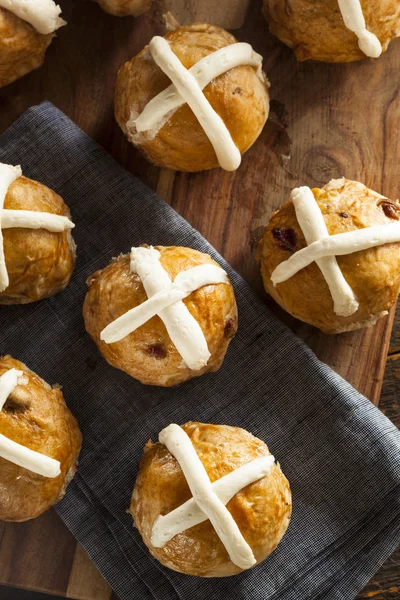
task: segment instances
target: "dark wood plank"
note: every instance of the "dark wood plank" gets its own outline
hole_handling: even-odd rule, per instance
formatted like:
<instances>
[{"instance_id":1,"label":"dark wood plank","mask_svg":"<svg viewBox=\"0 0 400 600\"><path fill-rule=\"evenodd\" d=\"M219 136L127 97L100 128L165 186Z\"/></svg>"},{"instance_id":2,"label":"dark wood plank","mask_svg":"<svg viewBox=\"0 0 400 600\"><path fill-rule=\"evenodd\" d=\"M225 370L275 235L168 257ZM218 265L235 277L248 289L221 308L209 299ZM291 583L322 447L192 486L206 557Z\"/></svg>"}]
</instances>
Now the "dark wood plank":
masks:
<instances>
[{"instance_id":1,"label":"dark wood plank","mask_svg":"<svg viewBox=\"0 0 400 600\"><path fill-rule=\"evenodd\" d=\"M393 330L389 350L388 359L386 367L385 382L381 396L380 408L386 416L394 422L397 427L400 427L400 307L396 312Z\"/></svg>"},{"instance_id":2,"label":"dark wood plank","mask_svg":"<svg viewBox=\"0 0 400 600\"><path fill-rule=\"evenodd\" d=\"M67 589L76 549L76 541L55 512L52 510L37 519L29 522L15 524L0 522L0 580L2 584L13 585L36 590L57 593L64 593Z\"/></svg>"},{"instance_id":3,"label":"dark wood plank","mask_svg":"<svg viewBox=\"0 0 400 600\"><path fill-rule=\"evenodd\" d=\"M69 25L61 30L48 52L46 63L41 69L0 91L0 133L31 105L48 99L58 106L92 137L102 145L124 166L143 180L195 226L265 298L254 249L270 216L287 198L291 188L298 184L323 185L331 178L343 175L359 179L390 197L397 197L397 158L400 150L396 132L400 113L398 74L400 59L399 42L375 65L367 61L354 65L297 64L290 51L271 37L260 15L261 0L250 1L245 23L238 32L239 39L249 41L264 55L266 68L272 83L271 117L260 139L245 157L241 169L233 175L218 170L194 175L178 174L152 167L126 141L113 120L113 92L118 68L140 50L155 33L164 34L163 11L171 9L185 22L204 17L204 9L215 6L214 16L222 26L232 27L241 23L247 1L156 0L149 14L136 19L117 19L104 14L95 3L82 0L59 0ZM109 600L112 592L52 510L38 520L22 525L0 524L0 582L87 600ZM328 337L283 315L266 297L266 302L286 320L320 357L377 404L379 399L394 312L372 329L339 336ZM394 337L381 406L389 417L399 422L398 388L400 345L400 321ZM394 599L400 584L396 557L387 563L360 598ZM368 102L360 109L360 99L365 98L366 81L368 85ZM235 8L234 14L221 8L228 5Z\"/></svg>"},{"instance_id":4,"label":"dark wood plank","mask_svg":"<svg viewBox=\"0 0 400 600\"><path fill-rule=\"evenodd\" d=\"M391 338L389 351L381 397L379 406L383 413L394 422L397 427L400 427L400 387L399 383L400 379L400 304L395 313L394 325ZM397 552L386 562L359 596L357 600L398 600L400 597L400 547Z\"/></svg>"},{"instance_id":5,"label":"dark wood plank","mask_svg":"<svg viewBox=\"0 0 400 600\"><path fill-rule=\"evenodd\" d=\"M0 587L0 600L62 600L62 597L34 592L28 590L24 590L19 588L8 587Z\"/></svg>"}]
</instances>

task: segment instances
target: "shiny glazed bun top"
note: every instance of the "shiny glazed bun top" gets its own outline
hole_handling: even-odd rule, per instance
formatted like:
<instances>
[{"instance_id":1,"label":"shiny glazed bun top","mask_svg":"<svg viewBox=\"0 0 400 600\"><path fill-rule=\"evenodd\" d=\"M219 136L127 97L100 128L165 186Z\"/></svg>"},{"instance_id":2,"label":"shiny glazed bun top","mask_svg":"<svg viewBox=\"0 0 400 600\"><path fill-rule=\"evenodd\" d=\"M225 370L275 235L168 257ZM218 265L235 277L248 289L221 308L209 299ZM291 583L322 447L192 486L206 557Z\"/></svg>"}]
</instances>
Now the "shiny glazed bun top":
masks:
<instances>
[{"instance_id":1,"label":"shiny glazed bun top","mask_svg":"<svg viewBox=\"0 0 400 600\"><path fill-rule=\"evenodd\" d=\"M292 199L273 215L260 244L259 254L265 288L282 307L294 316L319 328L326 333L338 333L372 325L389 310L396 300L400 289L400 205L367 188L362 183L344 179L334 180L321 189L298 188L292 192Z\"/></svg>"},{"instance_id":2,"label":"shiny glazed bun top","mask_svg":"<svg viewBox=\"0 0 400 600\"><path fill-rule=\"evenodd\" d=\"M289 524L291 513L291 494L289 484L265 443L243 429L227 426L190 422L182 426L170 425L159 433L159 442L153 444L150 440L146 445L133 492L130 509L135 524L151 554L165 566L186 574L207 577L219 577L237 574L261 562L277 547Z\"/></svg>"},{"instance_id":3,"label":"shiny glazed bun top","mask_svg":"<svg viewBox=\"0 0 400 600\"><path fill-rule=\"evenodd\" d=\"M264 12L272 33L294 50L298 60L313 60L329 62L347 62L359 60L369 57L376 58L385 51L392 40L400 35L400 3L396 0L297 0L293 2L284 2L280 0L264 0Z\"/></svg>"},{"instance_id":4,"label":"shiny glazed bun top","mask_svg":"<svg viewBox=\"0 0 400 600\"><path fill-rule=\"evenodd\" d=\"M239 43L231 34L220 28L203 23L198 23L169 32L164 38L156 36L146 48L121 68L118 77L115 99L115 115L120 126L131 142L144 151L150 161L160 166L183 171L199 171L220 166L228 170L235 170L240 164L241 156L257 139L268 117L269 103L266 78L262 71L262 57L254 52L249 44Z\"/></svg>"},{"instance_id":5,"label":"shiny glazed bun top","mask_svg":"<svg viewBox=\"0 0 400 600\"><path fill-rule=\"evenodd\" d=\"M25 75L43 64L45 53L54 36L56 30L66 23L60 17L61 9L51 0L37 0L28 3L24 0L0 0L0 88Z\"/></svg>"},{"instance_id":6,"label":"shiny glazed bun top","mask_svg":"<svg viewBox=\"0 0 400 600\"><path fill-rule=\"evenodd\" d=\"M67 407L60 389L49 385L22 363L9 356L0 358L0 520L23 521L38 516L63 497L67 486L76 471L77 461L81 445L81 434L75 419Z\"/></svg>"},{"instance_id":7,"label":"shiny glazed bun top","mask_svg":"<svg viewBox=\"0 0 400 600\"><path fill-rule=\"evenodd\" d=\"M97 0L100 6L107 12L113 15L122 17L130 15L133 16L138 16L146 11L150 8L152 0Z\"/></svg>"},{"instance_id":8,"label":"shiny glazed bun top","mask_svg":"<svg viewBox=\"0 0 400 600\"><path fill-rule=\"evenodd\" d=\"M218 370L223 360L229 344L237 329L237 309L233 289L224 270L206 254L184 247L147 247L132 248L131 254L118 257L106 268L93 274L87 282L89 287L84 304L84 315L86 328L102 354L110 364L123 370L143 383L151 385L171 386L207 372Z\"/></svg>"},{"instance_id":9,"label":"shiny glazed bun top","mask_svg":"<svg viewBox=\"0 0 400 600\"><path fill-rule=\"evenodd\" d=\"M53 295L63 290L69 282L75 265L75 245L70 231L74 226L70 219L69 210L60 196L42 184L22 176L21 168L0 164L0 207L4 207L0 221L0 257L3 256L5 264L0 259L0 304L22 304L36 301Z\"/></svg>"}]
</instances>

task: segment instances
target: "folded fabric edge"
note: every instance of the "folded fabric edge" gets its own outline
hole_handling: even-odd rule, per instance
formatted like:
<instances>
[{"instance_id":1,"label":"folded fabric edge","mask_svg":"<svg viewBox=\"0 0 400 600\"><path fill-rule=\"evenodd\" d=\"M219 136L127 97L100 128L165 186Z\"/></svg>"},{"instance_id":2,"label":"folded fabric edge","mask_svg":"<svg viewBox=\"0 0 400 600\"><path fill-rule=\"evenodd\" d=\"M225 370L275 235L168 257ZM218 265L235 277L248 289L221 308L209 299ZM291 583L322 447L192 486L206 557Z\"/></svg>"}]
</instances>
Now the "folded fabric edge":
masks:
<instances>
[{"instance_id":1,"label":"folded fabric edge","mask_svg":"<svg viewBox=\"0 0 400 600\"><path fill-rule=\"evenodd\" d=\"M336 588L340 581L345 588L346 576L356 591L354 596L365 586L384 561L395 549L400 540L400 506L397 486L385 499L385 503L381 505L379 511L374 508L363 523L364 527L358 521L350 531L346 532L344 541L327 552L314 557L307 569L287 582L284 587L269 597L278 599L300 584L310 580L307 589L311 591L313 580L313 573L323 561L327 566L331 560L335 561L335 554L350 541L355 545L353 552L352 560L336 567L324 583L322 592ZM146 580L139 572L130 559L124 546L134 546L148 564L144 570L144 576L152 578L151 570L154 566L161 576L167 580L173 589L173 593L178 595L174 588L173 583L164 570L148 553L140 540L135 539L133 524L131 533L122 521L113 516L100 499L92 491L82 479L78 477L75 481L75 486L80 492L86 503L92 506L103 526L114 539L129 566L146 586ZM352 582L350 577L353 570L353 563L357 564L358 557L363 554L365 548L373 543L375 551L379 545L379 553L375 552L371 558L368 569L364 568L360 573L357 581ZM381 515L382 522L379 531L367 534L366 523L376 523L377 512ZM391 519L387 522L388 513L387 508L397 504L397 511ZM55 508L64 520L62 505ZM87 544L87 552L92 556L91 544ZM319 597L328 599L328 596L320 596L318 586L315 590ZM362 535L355 537L355 533L361 529ZM389 535L393 529L393 522L395 527L392 535ZM107 578L107 570L102 574ZM388 536L391 542L386 542ZM100 504L101 511L97 510ZM333 594L332 599L337 597Z\"/></svg>"},{"instance_id":2,"label":"folded fabric edge","mask_svg":"<svg viewBox=\"0 0 400 600\"><path fill-rule=\"evenodd\" d=\"M360 557L364 555L365 549L372 546L376 550L379 545L379 552L373 555L369 569L364 568L361 574L364 578L360 583L352 582L356 589L354 596L369 582L379 568L395 549L400 542L400 516L399 485L385 497L385 502L381 503L379 512L373 510L365 516L363 522L358 522L339 539L337 544L317 555L298 577L293 578L275 594L269 597L269 600L278 600L283 592L296 591L300 584L310 589L314 579L313 573L319 568L321 564L325 565L326 573L330 570L330 574L323 580L322 591L318 592L318 598L325 600L329 597L324 595L337 586L340 581L343 585L354 564L357 565ZM342 559L343 564L339 564L333 568L335 557L340 553L344 554L347 546L347 552L352 555L350 560ZM396 510L389 519L389 509L396 505ZM379 525L377 531L370 531L376 524L379 519ZM393 540L387 543L387 537ZM350 596L346 596L344 600L349 600ZM350 576L347 581L351 582ZM368 523L371 527L367 528Z\"/></svg>"},{"instance_id":3,"label":"folded fabric edge","mask_svg":"<svg viewBox=\"0 0 400 600\"><path fill-rule=\"evenodd\" d=\"M400 542L400 525L393 526L391 522L386 529L381 531L377 537L373 541L375 549L379 547L380 556L378 561L372 554L366 563L365 556L365 548L361 549L358 555L355 556L343 576L339 573L336 579L328 590L323 592L316 600L348 600L357 596L371 580L374 575L398 547Z\"/></svg>"}]
</instances>

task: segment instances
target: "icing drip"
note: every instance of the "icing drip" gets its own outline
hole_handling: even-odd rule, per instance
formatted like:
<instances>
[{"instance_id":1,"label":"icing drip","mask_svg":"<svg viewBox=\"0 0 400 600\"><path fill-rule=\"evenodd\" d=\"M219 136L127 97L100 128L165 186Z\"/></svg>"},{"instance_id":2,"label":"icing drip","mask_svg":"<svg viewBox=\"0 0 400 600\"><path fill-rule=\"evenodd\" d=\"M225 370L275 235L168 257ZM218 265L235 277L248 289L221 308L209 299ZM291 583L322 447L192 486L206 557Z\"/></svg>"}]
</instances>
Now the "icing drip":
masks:
<instances>
[{"instance_id":1,"label":"icing drip","mask_svg":"<svg viewBox=\"0 0 400 600\"><path fill-rule=\"evenodd\" d=\"M210 141L215 151L220 166L225 170L232 171L237 169L241 161L241 155L221 117L215 112L200 88L195 78L183 65L171 49L168 41L159 36L155 36L149 43L149 50L155 62L170 79L185 102L189 105Z\"/></svg>"},{"instance_id":2,"label":"icing drip","mask_svg":"<svg viewBox=\"0 0 400 600\"><path fill-rule=\"evenodd\" d=\"M248 569L256 563L251 547L247 544L230 512L214 491L206 471L193 446L189 437L182 428L175 424L171 424L160 432L159 441L166 446L169 451L176 459L180 465L196 504L212 524L218 536L225 547L232 562L242 569Z\"/></svg>"},{"instance_id":3,"label":"icing drip","mask_svg":"<svg viewBox=\"0 0 400 600\"><path fill-rule=\"evenodd\" d=\"M287 280L301 270L313 262L324 257L344 255L350 254L381 245L400 242L400 223L394 223L386 225L380 225L356 230L330 236L331 237L321 239L298 251L287 260L278 265L270 277L275 287L277 284Z\"/></svg>"},{"instance_id":4,"label":"icing drip","mask_svg":"<svg viewBox=\"0 0 400 600\"><path fill-rule=\"evenodd\" d=\"M355 33L358 38L358 44L363 53L368 57L377 58L381 55L383 50L380 42L376 35L367 30L362 8L360 0L338 0L339 7L346 27L351 31Z\"/></svg>"},{"instance_id":5,"label":"icing drip","mask_svg":"<svg viewBox=\"0 0 400 600\"><path fill-rule=\"evenodd\" d=\"M208 518L192 498L168 514L163 516L159 516L153 526L151 540L152 545L156 547L162 547L178 534L194 526L203 522ZM274 463L274 458L271 454L267 456L263 456L245 464L227 475L212 483L212 490L223 504L225 505L242 489L269 474Z\"/></svg>"},{"instance_id":6,"label":"icing drip","mask_svg":"<svg viewBox=\"0 0 400 600\"><path fill-rule=\"evenodd\" d=\"M67 23L60 17L61 9L53 0L0 0L0 7L8 10L21 19L29 23L35 28L37 32L45 35L52 33Z\"/></svg>"},{"instance_id":7,"label":"icing drip","mask_svg":"<svg viewBox=\"0 0 400 600\"><path fill-rule=\"evenodd\" d=\"M296 213L297 219L305 237L307 244L311 244L319 240L330 237L322 214L311 190L309 187L301 187L292 191L291 197ZM357 311L359 305L354 296L354 294L344 277L334 256L330 256L316 260L317 264L321 271L327 283L334 302L334 312L341 316L349 316Z\"/></svg>"},{"instance_id":8,"label":"icing drip","mask_svg":"<svg viewBox=\"0 0 400 600\"><path fill-rule=\"evenodd\" d=\"M60 473L60 462L47 456L32 450L11 440L0 433L0 457L28 470L42 476L52 478L57 477ZM0 410L2 409L9 396L17 386L22 384L21 378L23 377L23 372L13 368L5 372L0 378Z\"/></svg>"},{"instance_id":9,"label":"icing drip","mask_svg":"<svg viewBox=\"0 0 400 600\"><path fill-rule=\"evenodd\" d=\"M21 379L23 375L23 372L12 368L4 373L0 378L0 411L1 411L10 394L14 391L15 387L19 384Z\"/></svg>"},{"instance_id":10,"label":"icing drip","mask_svg":"<svg viewBox=\"0 0 400 600\"><path fill-rule=\"evenodd\" d=\"M0 292L6 290L9 284L9 279L6 267L4 249L2 230L12 228L46 229L51 232L63 232L74 228L74 224L67 217L50 213L20 210L9 210L3 208L6 196L10 185L22 175L21 168L0 163Z\"/></svg>"},{"instance_id":11,"label":"icing drip","mask_svg":"<svg viewBox=\"0 0 400 600\"><path fill-rule=\"evenodd\" d=\"M140 247L131 249L131 271L138 274L148 297L147 301L129 311L108 325L100 334L100 338L107 343L113 343L121 340L157 314L164 323L171 339L187 366L193 370L199 370L206 365L210 357L207 342L200 326L182 301L194 291L206 285L223 283L228 284L229 280L224 270L213 264L202 265L189 269L178 274L173 283L160 262L160 252L152 247L148 248Z\"/></svg>"},{"instance_id":12,"label":"icing drip","mask_svg":"<svg viewBox=\"0 0 400 600\"><path fill-rule=\"evenodd\" d=\"M248 65L256 68L259 78L263 82L262 65L262 56L254 52L250 44L244 43L236 43L220 49L204 57L188 70L196 82L201 91L214 79L232 69L242 65ZM173 83L167 88L161 92L148 103L140 115L134 114L127 124L128 131L146 132L149 139L153 139L159 130L176 110L186 102Z\"/></svg>"}]
</instances>

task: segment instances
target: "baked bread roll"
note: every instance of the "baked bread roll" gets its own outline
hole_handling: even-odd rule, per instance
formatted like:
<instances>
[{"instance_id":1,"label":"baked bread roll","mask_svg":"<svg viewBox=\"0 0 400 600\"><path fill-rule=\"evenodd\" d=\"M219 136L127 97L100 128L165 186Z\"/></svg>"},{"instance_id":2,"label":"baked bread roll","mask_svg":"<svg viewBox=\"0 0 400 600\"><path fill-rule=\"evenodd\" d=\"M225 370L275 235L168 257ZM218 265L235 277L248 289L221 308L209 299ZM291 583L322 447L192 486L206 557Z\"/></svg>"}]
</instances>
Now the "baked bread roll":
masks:
<instances>
[{"instance_id":1,"label":"baked bread roll","mask_svg":"<svg viewBox=\"0 0 400 600\"><path fill-rule=\"evenodd\" d=\"M262 57L254 52L249 44L239 43L231 34L220 28L203 23L198 23L168 32L164 39L157 36L136 56L119 70L115 99L115 115L118 123L130 141L145 153L148 159L156 165L182 171L195 172L220 166L228 170L234 170L239 166L242 154L257 140L267 119L269 110L268 83L262 71ZM171 85L172 80L179 89Z\"/></svg>"},{"instance_id":2,"label":"baked bread roll","mask_svg":"<svg viewBox=\"0 0 400 600\"><path fill-rule=\"evenodd\" d=\"M333 180L321 189L298 188L292 192L292 201L284 205L273 216L260 243L259 254L265 289L284 309L295 317L319 328L325 333L334 334L374 325L379 318L384 316L397 299L400 287L400 203L387 199L358 182L344 179Z\"/></svg>"},{"instance_id":3,"label":"baked bread roll","mask_svg":"<svg viewBox=\"0 0 400 600\"><path fill-rule=\"evenodd\" d=\"M291 515L291 491L287 480L265 443L243 429L229 426L189 422L182 426L170 425L159 434L159 442L153 444L150 440L146 445L133 492L130 509L135 524L151 554L165 566L185 574L206 577L220 577L234 575L261 562L276 548L288 527ZM215 495L225 507L216 501Z\"/></svg>"},{"instance_id":4,"label":"baked bread roll","mask_svg":"<svg viewBox=\"0 0 400 600\"><path fill-rule=\"evenodd\" d=\"M78 424L66 405L60 388L51 386L34 373L26 365L8 355L0 359L0 520L13 521L24 521L38 516L60 500L64 496L67 486L75 474L82 440Z\"/></svg>"},{"instance_id":5,"label":"baked bread roll","mask_svg":"<svg viewBox=\"0 0 400 600\"><path fill-rule=\"evenodd\" d=\"M22 176L20 168L0 164L0 211L4 201L4 208L0 221L0 304L23 304L33 302L53 295L63 290L69 282L75 265L76 249L71 233L74 226L70 219L70 211L60 196L41 183ZM6 262L2 265L1 254Z\"/></svg>"},{"instance_id":6,"label":"baked bread roll","mask_svg":"<svg viewBox=\"0 0 400 600\"><path fill-rule=\"evenodd\" d=\"M298 60L313 60L329 62L349 62L363 59L367 56L376 58L387 49L390 42L400 35L400 3L396 0L326 0L297 0L289 3L278 0L264 0L264 13L272 33L287 45L293 49Z\"/></svg>"},{"instance_id":7,"label":"baked bread roll","mask_svg":"<svg viewBox=\"0 0 400 600\"><path fill-rule=\"evenodd\" d=\"M0 87L5 86L43 65L46 50L55 35L55 31L66 23L59 17L61 9L51 0L0 0Z\"/></svg>"},{"instance_id":8,"label":"baked bread roll","mask_svg":"<svg viewBox=\"0 0 400 600\"><path fill-rule=\"evenodd\" d=\"M152 0L97 0L102 9L108 13L113 15L122 17L130 15L133 16L138 16L145 12L150 8Z\"/></svg>"},{"instance_id":9,"label":"baked bread roll","mask_svg":"<svg viewBox=\"0 0 400 600\"><path fill-rule=\"evenodd\" d=\"M222 363L229 344L237 329L237 309L233 289L225 272L207 255L189 248L156 246L132 248L131 255L121 255L105 268L94 273L87 281L88 288L83 311L87 331L95 342L104 358L113 366L121 369L144 384L162 386L172 386L208 372L218 370Z\"/></svg>"}]
</instances>

